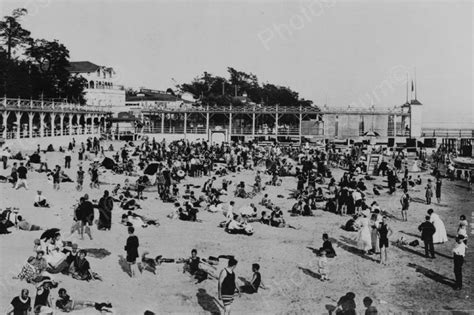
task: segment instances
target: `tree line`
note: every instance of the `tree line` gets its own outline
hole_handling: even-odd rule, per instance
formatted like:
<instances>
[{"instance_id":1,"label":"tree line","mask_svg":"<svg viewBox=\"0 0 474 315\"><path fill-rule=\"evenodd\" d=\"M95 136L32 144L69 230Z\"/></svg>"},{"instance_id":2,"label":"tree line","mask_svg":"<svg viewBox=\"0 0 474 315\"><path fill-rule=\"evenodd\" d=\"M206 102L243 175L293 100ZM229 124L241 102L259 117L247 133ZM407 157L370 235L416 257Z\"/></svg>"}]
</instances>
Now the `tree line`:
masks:
<instances>
[{"instance_id":1,"label":"tree line","mask_svg":"<svg viewBox=\"0 0 474 315\"><path fill-rule=\"evenodd\" d=\"M72 74L68 71L69 64L69 51L63 44L56 40L36 39L31 37L31 32L21 26L21 19L29 13L25 8L14 9L11 15L4 16L0 23L0 95L14 98L67 100L68 102L85 104L84 91L87 85L87 80L80 76Z\"/></svg>"},{"instance_id":2,"label":"tree line","mask_svg":"<svg viewBox=\"0 0 474 315\"><path fill-rule=\"evenodd\" d=\"M220 76L216 76L204 71L202 76L195 77L190 83L185 83L177 86L180 93L188 92L197 97L199 102L213 106L243 105L241 103L253 103L265 106L272 106L276 105L283 106L312 106L313 102L299 97L298 93L289 88L268 83L260 84L256 75L239 71L229 66L227 70L229 77L225 78ZM246 98L242 97L245 93Z\"/></svg>"}]
</instances>

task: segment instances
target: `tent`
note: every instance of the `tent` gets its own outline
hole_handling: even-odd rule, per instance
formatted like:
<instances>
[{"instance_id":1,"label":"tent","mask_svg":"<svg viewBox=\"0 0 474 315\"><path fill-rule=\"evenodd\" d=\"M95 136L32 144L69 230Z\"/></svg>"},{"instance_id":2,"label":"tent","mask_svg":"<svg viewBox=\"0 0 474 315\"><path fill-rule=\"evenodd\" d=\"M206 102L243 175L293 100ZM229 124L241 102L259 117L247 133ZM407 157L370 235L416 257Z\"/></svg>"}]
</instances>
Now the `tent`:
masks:
<instances>
[{"instance_id":1,"label":"tent","mask_svg":"<svg viewBox=\"0 0 474 315\"><path fill-rule=\"evenodd\" d=\"M106 157L106 159L105 157L101 164L103 166L107 169L113 169L115 167L116 163L111 159Z\"/></svg>"}]
</instances>

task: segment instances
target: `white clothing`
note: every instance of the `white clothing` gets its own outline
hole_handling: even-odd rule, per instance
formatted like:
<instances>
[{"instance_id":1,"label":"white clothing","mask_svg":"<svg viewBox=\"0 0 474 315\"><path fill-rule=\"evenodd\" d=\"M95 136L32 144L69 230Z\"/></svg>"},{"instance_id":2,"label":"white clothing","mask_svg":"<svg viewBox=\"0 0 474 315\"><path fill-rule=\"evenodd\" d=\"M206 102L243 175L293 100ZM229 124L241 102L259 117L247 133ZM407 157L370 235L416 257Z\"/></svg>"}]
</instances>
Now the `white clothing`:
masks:
<instances>
[{"instance_id":1,"label":"white clothing","mask_svg":"<svg viewBox=\"0 0 474 315\"><path fill-rule=\"evenodd\" d=\"M360 250L368 251L372 248L371 241L371 234L369 224L369 219L367 218L361 217L356 220L356 224L360 227L358 234L357 241L357 245Z\"/></svg>"},{"instance_id":2,"label":"white clothing","mask_svg":"<svg viewBox=\"0 0 474 315\"><path fill-rule=\"evenodd\" d=\"M462 243L456 243L456 244L453 250L453 254L460 255L464 257L465 256L465 252L467 247L464 242L460 242Z\"/></svg>"},{"instance_id":3,"label":"white clothing","mask_svg":"<svg viewBox=\"0 0 474 315\"><path fill-rule=\"evenodd\" d=\"M433 243L443 243L448 241L447 233L445 227L444 223L438 215L432 212L430 222L433 223L434 227L435 227L436 231L433 236Z\"/></svg>"}]
</instances>

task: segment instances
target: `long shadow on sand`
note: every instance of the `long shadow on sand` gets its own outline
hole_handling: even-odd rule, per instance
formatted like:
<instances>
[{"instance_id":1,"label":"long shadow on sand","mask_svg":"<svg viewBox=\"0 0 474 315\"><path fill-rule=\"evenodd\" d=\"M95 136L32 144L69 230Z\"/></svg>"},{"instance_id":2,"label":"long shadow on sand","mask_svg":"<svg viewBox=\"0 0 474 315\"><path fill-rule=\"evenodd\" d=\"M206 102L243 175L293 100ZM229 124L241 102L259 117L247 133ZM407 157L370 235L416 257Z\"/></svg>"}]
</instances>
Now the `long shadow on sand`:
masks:
<instances>
[{"instance_id":1,"label":"long shadow on sand","mask_svg":"<svg viewBox=\"0 0 474 315\"><path fill-rule=\"evenodd\" d=\"M392 243L394 246L399 248L408 252L412 252L420 255L424 257L425 256L416 251L412 250L411 249L397 244L392 242ZM443 257L449 259L453 259L452 257L445 254L440 253L436 251L435 250L435 254L441 257ZM415 237L418 239L420 238L419 235L402 231L401 232L401 233L414 237ZM424 247L422 246L421 247L424 251ZM453 237L450 235L448 235L448 237ZM436 247L436 244L435 245Z\"/></svg>"},{"instance_id":2,"label":"long shadow on sand","mask_svg":"<svg viewBox=\"0 0 474 315\"><path fill-rule=\"evenodd\" d=\"M313 278L318 279L320 280L321 278L320 274L314 272L309 269L298 266L298 270L299 269L305 274Z\"/></svg>"},{"instance_id":3,"label":"long shadow on sand","mask_svg":"<svg viewBox=\"0 0 474 315\"><path fill-rule=\"evenodd\" d=\"M365 255L364 254L361 250L356 247L356 241L353 240L349 238L342 236L341 235L341 240L345 242L341 242L340 240L334 240L337 245L337 247L339 247L355 255L367 260L376 262L377 260L374 259L369 256Z\"/></svg>"},{"instance_id":4,"label":"long shadow on sand","mask_svg":"<svg viewBox=\"0 0 474 315\"><path fill-rule=\"evenodd\" d=\"M129 265L126 260L123 256L124 255L118 255L119 260L118 261L119 264L121 268L127 275L131 276L130 269Z\"/></svg>"},{"instance_id":5,"label":"long shadow on sand","mask_svg":"<svg viewBox=\"0 0 474 315\"><path fill-rule=\"evenodd\" d=\"M208 294L206 290L202 288L198 288L198 292L196 295L198 302L198 303L205 311L209 312L214 315L214 314L219 315L221 314L220 308L216 302L215 298Z\"/></svg>"},{"instance_id":6,"label":"long shadow on sand","mask_svg":"<svg viewBox=\"0 0 474 315\"><path fill-rule=\"evenodd\" d=\"M420 273L429 278L439 283L449 286L453 287L455 283L453 280L446 277L433 271L419 265L412 263L408 263L407 266L415 269L417 271L416 272Z\"/></svg>"}]
</instances>

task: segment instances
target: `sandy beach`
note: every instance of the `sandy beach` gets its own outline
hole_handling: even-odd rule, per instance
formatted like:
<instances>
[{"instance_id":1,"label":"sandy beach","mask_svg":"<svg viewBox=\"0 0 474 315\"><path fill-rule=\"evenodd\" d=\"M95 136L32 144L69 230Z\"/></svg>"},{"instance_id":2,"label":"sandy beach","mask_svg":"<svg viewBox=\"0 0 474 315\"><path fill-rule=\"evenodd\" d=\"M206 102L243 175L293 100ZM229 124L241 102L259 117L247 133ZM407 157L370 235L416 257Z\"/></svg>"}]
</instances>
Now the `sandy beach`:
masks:
<instances>
[{"instance_id":1,"label":"sandy beach","mask_svg":"<svg viewBox=\"0 0 474 315\"><path fill-rule=\"evenodd\" d=\"M356 293L357 314L364 314L362 299L367 296L371 297L380 314L474 314L474 298L472 292L474 276L472 264L473 250L469 240L464 269L464 289L456 292L451 287L454 280L452 253L459 216L464 213L471 224L474 206L474 194L469 193L466 182L443 180L443 195L441 204L425 205L423 186L416 186L409 191L413 199L408 215L408 222L400 221L400 190L391 196L384 190L379 197L372 194L373 183L386 185L385 178L378 177L373 181L367 181L367 203L377 200L381 207L391 215L389 223L395 233L390 237L389 266L378 265L378 255L364 256L357 251L355 241L357 233L344 231L341 227L349 218L319 210L313 211L314 217L291 217L288 211L296 200L287 198L290 191L296 189L296 177L284 177L282 186L268 187L264 192L284 210L286 222L302 227L298 230L266 226L259 223L252 223L255 231L253 236L227 234L218 224L225 219L221 213L199 212L197 217L203 222L185 222L165 217L174 209L173 205L159 200L155 187L144 193L146 200L140 201L142 208L136 212L160 221L160 227L137 228L136 234L140 240L139 254L149 251L151 256L162 255L169 258L189 257L192 248L197 248L199 257L234 255L239 262L236 271L237 276L250 280L252 263L260 263L263 281L268 288L252 295L246 294L236 298L231 308L234 314L328 314L341 296L350 291ZM124 261L127 230L120 222L124 210L114 205L111 231L99 231L93 226L93 240L80 240L77 234L67 238L73 219L73 206L84 193L88 193L92 200L98 200L105 189L112 190L115 184L124 182L126 176L104 171L100 176L102 184L99 190L89 188L90 177L86 174L84 191L76 191L74 183L62 183L60 191L54 191L44 173L28 172L29 189L14 190L10 184L0 184L0 208L18 207L22 216L31 223L47 228L60 227L64 239L78 244L80 248L104 248L111 254L101 259L88 257L92 270L102 276L103 281L79 281L65 275L56 275L60 287L66 288L71 298L98 301L111 301L117 314L142 314L147 310L160 314L218 314L221 310L217 300L217 280L207 279L199 284L182 270L182 264L166 263L159 266L156 276L146 270L134 280L127 274ZM23 262L33 254L33 241L41 235L42 231L25 232L10 228L13 233L0 236L1 270L0 304L3 310L22 288L30 288L30 297L35 295L34 286L11 278L19 273ZM448 233L449 242L435 245L437 259L425 259L423 246L396 247L394 242L403 236L409 241L419 238L418 228L430 206L443 219ZM319 278L315 249L322 246L322 233L328 233L335 247L337 257L329 260L329 282L322 282ZM232 180L231 191L237 182L252 183L255 175L252 170L229 174L226 178ZM32 203L37 189L41 190L51 204L51 208L35 208ZM226 201L235 200L237 209L252 202L258 204L264 194L259 194L252 199L235 198L231 195L221 198ZM50 152L45 154L49 167L64 164L64 153ZM202 187L207 177L185 179L179 186L182 194L185 183ZM73 152L72 169L66 169L66 173L75 180L78 162L77 152ZM98 312L91 309L72 312L78 314L93 314ZM333 169L333 174L338 182L343 170ZM431 177L428 173L420 173L424 183ZM10 173L9 169L0 171L5 176ZM224 177L217 177L218 187ZM264 175L263 182L268 181L270 176ZM53 297L57 299L57 290L53 290ZM83 162L86 171L90 162ZM195 188L196 195L200 195L200 188ZM105 152L111 158L112 152Z\"/></svg>"}]
</instances>

